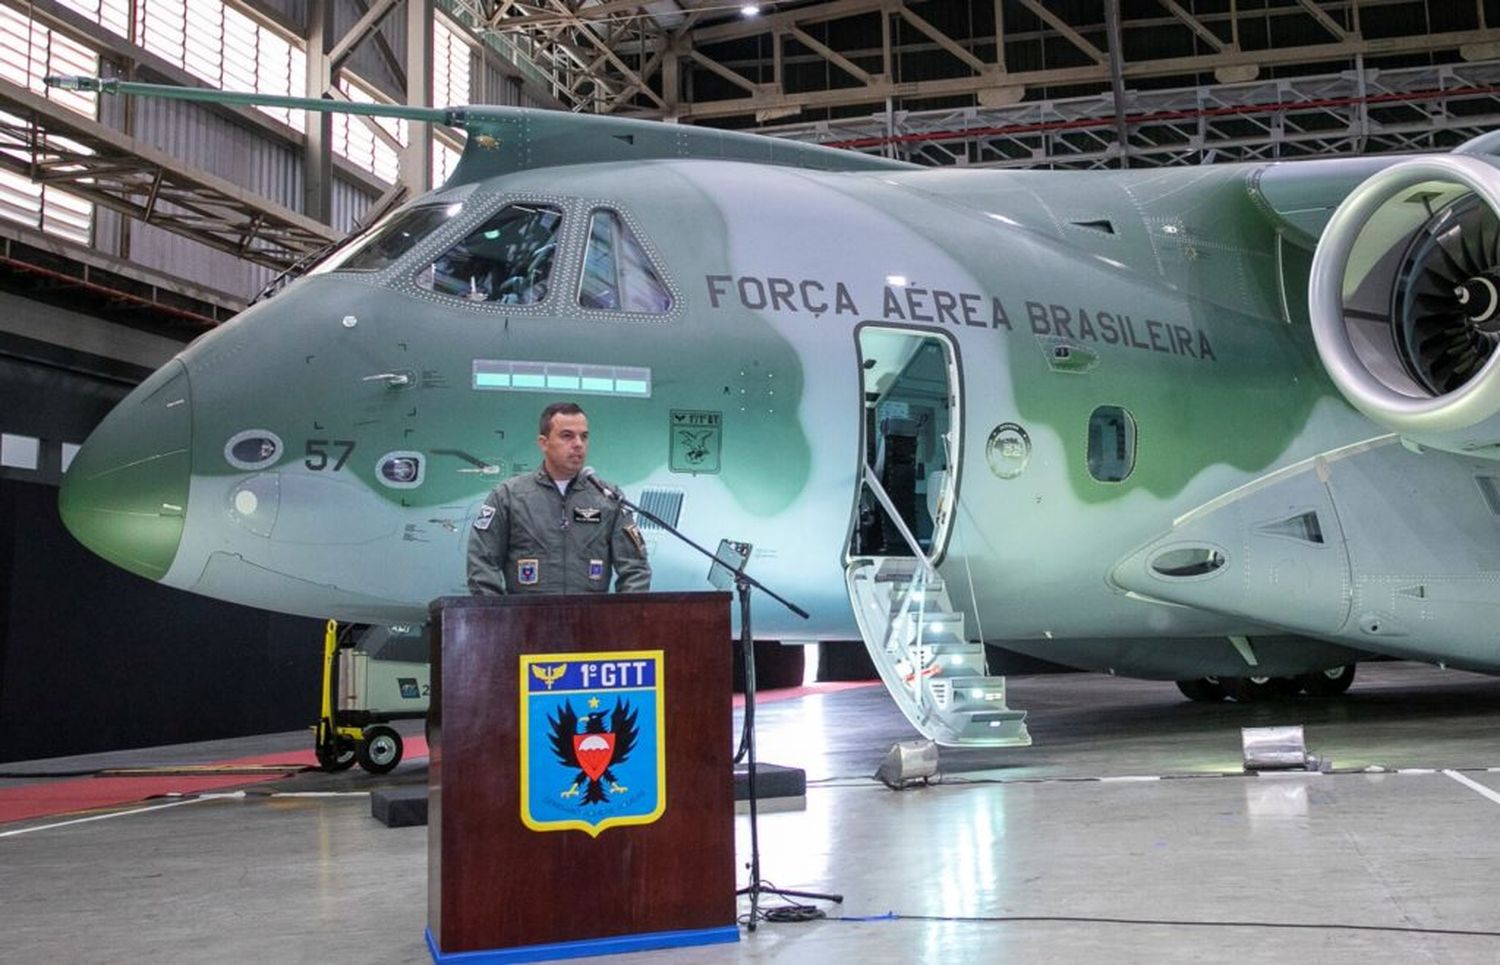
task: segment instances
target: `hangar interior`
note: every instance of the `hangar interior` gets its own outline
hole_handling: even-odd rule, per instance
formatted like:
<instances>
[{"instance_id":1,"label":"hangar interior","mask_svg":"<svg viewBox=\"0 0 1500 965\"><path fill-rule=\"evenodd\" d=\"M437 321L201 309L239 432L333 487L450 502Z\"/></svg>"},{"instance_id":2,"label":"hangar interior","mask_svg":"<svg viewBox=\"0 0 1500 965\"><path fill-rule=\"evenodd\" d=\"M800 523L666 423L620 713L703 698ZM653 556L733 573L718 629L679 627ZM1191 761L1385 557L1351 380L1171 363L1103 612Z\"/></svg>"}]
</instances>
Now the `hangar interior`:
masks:
<instances>
[{"instance_id":1,"label":"hangar interior","mask_svg":"<svg viewBox=\"0 0 1500 965\"><path fill-rule=\"evenodd\" d=\"M0 757L15 759L300 726L296 704L258 698L229 716L194 699L153 710L165 722L148 726L118 698L189 665L204 639L249 633L257 661L222 677L315 681L317 628L172 594L179 617L130 641L129 685L98 688L82 699L110 724L92 727L21 680L89 681L97 655L89 622L22 605L72 591L81 572L101 610L138 599L136 582L78 551L45 507L73 452L113 403L190 339L230 318L267 287L295 275L299 261L447 177L460 153L462 132L436 125L338 115L312 122L300 111L103 96L45 87L47 74L84 74L172 84L394 104L504 104L730 127L932 165L1095 168L1446 149L1500 122L1500 5L1492 2L1091 2L838 0L760 5L755 15L718 3L410 2L350 0L3 0L0 4L0 275L4 457L0 469L7 507L4 633L0 633ZM220 678L210 671L179 673L177 687L214 695Z\"/></svg>"},{"instance_id":2,"label":"hangar interior","mask_svg":"<svg viewBox=\"0 0 1500 965\"><path fill-rule=\"evenodd\" d=\"M316 715L323 624L186 595L117 569L77 545L56 516L57 488L79 446L115 403L191 341L297 275L310 258L447 179L463 150L463 131L425 122L98 95L46 86L44 76L76 75L388 105L508 105L738 130L932 166L1104 169L1445 150L1500 126L1500 0L813 0L747 4L698 0L0 0L0 703L0 789L108 767L290 758ZM1499 799L1493 772L1469 788L1428 770L1493 762L1491 716L1500 693L1489 679L1453 674L1434 684L1400 666L1375 676L1359 709L1315 711L1311 724L1366 723L1367 733L1329 732L1336 763L1414 772L1279 785L1197 782L1185 802L1143 782L1126 801L1065 783L1072 778L1215 774L1236 768L1235 727L1277 722L1266 707L1170 709L1168 697L1134 686L1119 702L1096 680L1083 699L1119 714L1124 758L1105 757L1112 733L1063 709L1055 680L1029 681L1056 758L959 759L936 807L915 795L883 798L867 776L890 741L909 736L867 689L817 691L775 704L765 718L767 751L794 758L808 718L837 736L846 718L875 723L810 760L806 811L769 819L771 873L851 892L850 915L920 914L876 960L1007 955L1064 960L1126 948L1130 959L1200 960L1190 929L1212 923L1274 955L1303 950L1295 927L1322 928L1316 939L1328 960L1494 960L1500 923L1482 896L1495 884L1483 829ZM421 838L366 826L367 778L347 783L269 785L287 813L224 817L247 799L226 798L48 839L41 816L0 827L4 882L22 959L201 956L215 928L236 937L223 957L239 961L268 947L292 960L420 961ZM875 923L848 920L842 932L766 933L710 960L869 956L889 940ZM1250 880L1279 897L1232 913L1240 887L1193 895L1199 868L1226 864L1274 871ZM105 936L59 937L89 905L118 908L98 928L119 937L147 918L145 945L116 953ZM204 918L186 929L153 919L146 901L176 901L190 889ZM195 855L209 838L224 839L223 866L245 869L249 887L195 867ZM916 868L939 846L955 853L929 876L873 870L850 855ZM382 948L350 955L338 936L360 935L371 909L392 926L370 930ZM1165 715L1196 738L1166 753L1146 724ZM1332 874L1351 884L1343 904L1300 916ZM1117 867L1100 886L1087 859L1102 854L1150 874L1143 887ZM315 910L293 926L269 896L281 888ZM255 870L252 856L270 836L286 873ZM92 892L69 885L102 857L108 882ZM1153 822L1178 808L1197 817L1171 831ZM390 864L406 865L394 899L384 883ZM1422 692L1413 709L1388 694L1404 687ZM852 808L872 817L857 834L844 819ZM278 922L268 945L247 920ZM164 873L167 893L132 883ZM325 807L297 793L346 794ZM1415 827L1413 808L1447 816ZM1041 829L1002 853L989 845ZM1037 921L1006 934L1005 915ZM1013 779L1042 781L1007 799ZM1427 755L1406 724L1442 749Z\"/></svg>"}]
</instances>

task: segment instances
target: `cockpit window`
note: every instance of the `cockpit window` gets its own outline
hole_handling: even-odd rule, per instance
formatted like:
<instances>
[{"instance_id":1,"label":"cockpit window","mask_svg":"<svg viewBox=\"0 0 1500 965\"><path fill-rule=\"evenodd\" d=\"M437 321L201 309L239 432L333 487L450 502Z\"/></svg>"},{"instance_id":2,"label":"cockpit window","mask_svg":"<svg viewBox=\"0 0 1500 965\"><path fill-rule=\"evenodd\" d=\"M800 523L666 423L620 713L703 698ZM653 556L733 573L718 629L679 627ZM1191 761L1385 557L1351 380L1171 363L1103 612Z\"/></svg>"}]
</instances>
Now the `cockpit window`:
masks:
<instances>
[{"instance_id":1,"label":"cockpit window","mask_svg":"<svg viewBox=\"0 0 1500 965\"><path fill-rule=\"evenodd\" d=\"M416 283L423 288L472 301L519 305L537 304L545 299L562 213L559 208L537 204L513 204L505 207L417 275Z\"/></svg>"},{"instance_id":2,"label":"cockpit window","mask_svg":"<svg viewBox=\"0 0 1500 965\"><path fill-rule=\"evenodd\" d=\"M356 237L352 243L337 251L314 269L319 272L335 270L375 271L388 266L459 212L462 204L450 204L418 206L399 213L377 225L365 235Z\"/></svg>"},{"instance_id":3,"label":"cockpit window","mask_svg":"<svg viewBox=\"0 0 1500 965\"><path fill-rule=\"evenodd\" d=\"M617 212L599 208L593 212L579 295L579 304L585 308L649 314L667 314L672 309L672 298L636 237Z\"/></svg>"}]
</instances>

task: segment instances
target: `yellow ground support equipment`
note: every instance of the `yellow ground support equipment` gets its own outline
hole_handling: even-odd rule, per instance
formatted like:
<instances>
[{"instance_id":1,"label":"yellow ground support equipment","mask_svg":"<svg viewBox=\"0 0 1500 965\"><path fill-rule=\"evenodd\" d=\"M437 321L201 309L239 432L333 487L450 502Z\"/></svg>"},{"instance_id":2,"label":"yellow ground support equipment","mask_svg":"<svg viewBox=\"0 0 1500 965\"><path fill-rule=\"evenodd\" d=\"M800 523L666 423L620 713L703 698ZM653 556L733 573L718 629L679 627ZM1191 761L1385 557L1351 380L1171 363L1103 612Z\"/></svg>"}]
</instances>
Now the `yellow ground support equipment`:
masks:
<instances>
[{"instance_id":1,"label":"yellow ground support equipment","mask_svg":"<svg viewBox=\"0 0 1500 965\"><path fill-rule=\"evenodd\" d=\"M400 734L389 723L396 720L426 718L430 676L425 658L426 636L424 628L412 626L368 627L349 625L340 632L337 622L329 619L325 627L323 677L320 717L315 728L315 754L322 769L334 773L358 764L369 773L384 774L397 767L405 750Z\"/></svg>"}]
</instances>

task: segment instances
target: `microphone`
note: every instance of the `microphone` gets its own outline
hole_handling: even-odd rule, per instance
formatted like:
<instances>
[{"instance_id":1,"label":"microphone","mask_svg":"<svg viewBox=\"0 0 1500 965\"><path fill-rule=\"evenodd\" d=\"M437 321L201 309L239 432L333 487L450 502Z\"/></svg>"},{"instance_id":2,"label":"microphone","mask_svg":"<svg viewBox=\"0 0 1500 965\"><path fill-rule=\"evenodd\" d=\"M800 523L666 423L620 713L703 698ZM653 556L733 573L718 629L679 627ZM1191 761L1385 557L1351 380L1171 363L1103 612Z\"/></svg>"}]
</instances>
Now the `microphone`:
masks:
<instances>
[{"instance_id":1,"label":"microphone","mask_svg":"<svg viewBox=\"0 0 1500 965\"><path fill-rule=\"evenodd\" d=\"M621 493L611 488L601 480L591 466L584 466L579 473L579 478L591 484L604 496L612 500L617 500L621 499Z\"/></svg>"}]
</instances>

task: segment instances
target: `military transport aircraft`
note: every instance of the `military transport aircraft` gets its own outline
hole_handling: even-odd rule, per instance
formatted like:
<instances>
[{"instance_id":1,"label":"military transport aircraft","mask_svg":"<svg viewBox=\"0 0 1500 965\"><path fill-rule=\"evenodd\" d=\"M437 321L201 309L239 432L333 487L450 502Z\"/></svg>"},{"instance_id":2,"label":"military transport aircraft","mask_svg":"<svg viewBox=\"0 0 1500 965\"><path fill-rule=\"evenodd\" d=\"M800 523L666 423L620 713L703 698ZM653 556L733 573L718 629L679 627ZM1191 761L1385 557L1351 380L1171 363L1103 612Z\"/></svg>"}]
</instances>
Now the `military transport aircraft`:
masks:
<instances>
[{"instance_id":1,"label":"military transport aircraft","mask_svg":"<svg viewBox=\"0 0 1500 965\"><path fill-rule=\"evenodd\" d=\"M385 108L69 78L102 91L391 114L464 128L468 145L450 181L347 240L304 275L193 343L122 401L89 438L66 475L59 504L69 530L106 560L173 587L270 610L364 622L422 621L431 598L464 592L466 535L490 486L537 463L536 413L554 398L577 399L590 415L595 463L634 500L704 542L724 536L753 544L750 572L813 612L806 623L768 602L756 609L762 639L864 639L890 691L917 729L945 744L1026 743L1023 715L1006 707L1003 679L985 675L983 641L1087 670L1175 681L1194 699L1341 691L1361 658L1379 654L1500 673L1500 219L1500 172L1488 137L1441 155L1087 172L935 169L740 133L508 107ZM657 589L703 588L704 560L647 524Z\"/></svg>"}]
</instances>

